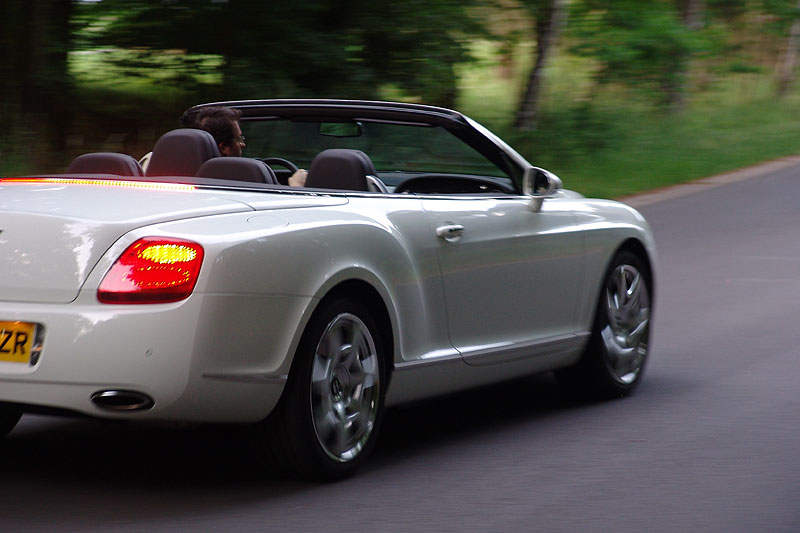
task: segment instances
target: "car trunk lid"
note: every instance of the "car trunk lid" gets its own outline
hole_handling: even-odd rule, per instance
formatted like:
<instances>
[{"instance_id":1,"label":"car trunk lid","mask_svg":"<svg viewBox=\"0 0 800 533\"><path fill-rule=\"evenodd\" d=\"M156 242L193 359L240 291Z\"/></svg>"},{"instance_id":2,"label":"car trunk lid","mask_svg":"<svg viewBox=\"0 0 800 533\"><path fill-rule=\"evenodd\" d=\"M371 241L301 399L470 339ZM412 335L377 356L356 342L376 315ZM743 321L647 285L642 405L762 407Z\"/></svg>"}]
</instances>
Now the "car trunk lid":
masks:
<instances>
[{"instance_id":1,"label":"car trunk lid","mask_svg":"<svg viewBox=\"0 0 800 533\"><path fill-rule=\"evenodd\" d=\"M95 182L67 183L55 180L26 183L0 179L0 301L67 303L73 301L92 268L115 241L132 229L166 221L233 212L252 211L251 207L237 200L236 195L198 190L189 186L127 182Z\"/></svg>"}]
</instances>

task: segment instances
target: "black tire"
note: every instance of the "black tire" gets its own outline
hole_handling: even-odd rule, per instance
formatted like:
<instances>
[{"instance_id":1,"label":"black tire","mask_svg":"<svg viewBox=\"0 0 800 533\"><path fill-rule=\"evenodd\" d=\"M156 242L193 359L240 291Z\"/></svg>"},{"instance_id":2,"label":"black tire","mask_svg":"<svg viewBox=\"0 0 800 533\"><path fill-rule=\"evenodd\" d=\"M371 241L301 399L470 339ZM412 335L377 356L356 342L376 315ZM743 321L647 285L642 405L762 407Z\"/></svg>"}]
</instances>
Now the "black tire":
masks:
<instances>
[{"instance_id":1,"label":"black tire","mask_svg":"<svg viewBox=\"0 0 800 533\"><path fill-rule=\"evenodd\" d=\"M558 379L573 392L583 397L603 399L629 395L638 385L642 379L649 352L650 319L652 312L652 280L649 270L641 259L632 252L623 250L616 254L604 276L590 340L585 352L577 365L557 372Z\"/></svg>"},{"instance_id":2,"label":"black tire","mask_svg":"<svg viewBox=\"0 0 800 533\"><path fill-rule=\"evenodd\" d=\"M0 404L0 439L5 438L14 428L22 416L22 411L19 409L10 405Z\"/></svg>"},{"instance_id":3,"label":"black tire","mask_svg":"<svg viewBox=\"0 0 800 533\"><path fill-rule=\"evenodd\" d=\"M362 464L374 447L383 414L386 376L383 348L377 325L366 306L351 298L341 298L322 303L312 317L300 341L284 393L276 409L258 428L272 455L272 463L281 471L309 479L329 481L348 477Z\"/></svg>"}]
</instances>

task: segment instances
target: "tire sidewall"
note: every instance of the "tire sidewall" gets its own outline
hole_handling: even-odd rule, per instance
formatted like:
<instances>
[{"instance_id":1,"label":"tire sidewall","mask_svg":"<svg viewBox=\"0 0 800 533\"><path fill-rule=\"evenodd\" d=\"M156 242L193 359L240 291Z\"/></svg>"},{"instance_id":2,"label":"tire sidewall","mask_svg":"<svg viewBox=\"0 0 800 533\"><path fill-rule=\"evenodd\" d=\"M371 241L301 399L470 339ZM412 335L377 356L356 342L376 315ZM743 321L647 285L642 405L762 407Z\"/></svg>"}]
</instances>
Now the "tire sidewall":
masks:
<instances>
[{"instance_id":1,"label":"tire sidewall","mask_svg":"<svg viewBox=\"0 0 800 533\"><path fill-rule=\"evenodd\" d=\"M380 427L384 408L386 381L386 367L382 342L377 325L367 307L358 301L350 298L339 298L322 304L312 317L300 341L289 377L285 399L284 412L286 427L290 432L300 469L305 476L330 480L343 478L353 473L369 455L374 447ZM333 319L343 313L349 313L359 318L370 332L374 343L379 367L380 387L378 397L378 405L372 430L363 448L356 457L343 463L330 458L319 442L314 425L311 401L311 377L314 357L318 343Z\"/></svg>"},{"instance_id":2,"label":"tire sidewall","mask_svg":"<svg viewBox=\"0 0 800 533\"><path fill-rule=\"evenodd\" d=\"M618 379L613 371L610 358L605 344L602 339L601 331L609 325L607 310L607 290L611 277L620 266L629 265L635 267L644 281L650 303L651 317L652 319L652 282L650 274L643 261L635 254L625 249L616 253L603 278L590 342L588 363L592 366L591 371L596 378L596 385L600 393L609 396L625 396L634 390L642 380L650 352L649 343L649 323L648 327L648 349L644 356L635 379L630 383L626 383Z\"/></svg>"}]
</instances>

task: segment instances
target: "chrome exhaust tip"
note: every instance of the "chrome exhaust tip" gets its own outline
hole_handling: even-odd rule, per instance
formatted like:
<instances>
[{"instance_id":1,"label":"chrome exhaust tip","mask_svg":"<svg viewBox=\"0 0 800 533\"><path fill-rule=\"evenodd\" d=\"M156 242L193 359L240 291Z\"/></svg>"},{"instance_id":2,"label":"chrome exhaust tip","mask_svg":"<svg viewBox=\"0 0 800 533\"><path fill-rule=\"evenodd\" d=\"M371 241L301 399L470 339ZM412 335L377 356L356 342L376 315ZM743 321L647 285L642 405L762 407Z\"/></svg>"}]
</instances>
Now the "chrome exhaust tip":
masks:
<instances>
[{"instance_id":1,"label":"chrome exhaust tip","mask_svg":"<svg viewBox=\"0 0 800 533\"><path fill-rule=\"evenodd\" d=\"M113 411L138 411L150 409L154 406L154 400L145 394L134 391L124 390L104 390L93 393L90 399L97 406L102 409Z\"/></svg>"}]
</instances>

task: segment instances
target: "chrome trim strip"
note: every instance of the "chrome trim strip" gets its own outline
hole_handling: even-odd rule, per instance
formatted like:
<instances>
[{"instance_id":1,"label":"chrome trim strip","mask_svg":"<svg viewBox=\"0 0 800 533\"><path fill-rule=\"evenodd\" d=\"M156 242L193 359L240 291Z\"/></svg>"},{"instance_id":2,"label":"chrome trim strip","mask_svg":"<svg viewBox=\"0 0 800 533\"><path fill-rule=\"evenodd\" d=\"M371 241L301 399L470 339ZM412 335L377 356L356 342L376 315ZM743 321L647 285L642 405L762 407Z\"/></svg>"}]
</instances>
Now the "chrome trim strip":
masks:
<instances>
[{"instance_id":1,"label":"chrome trim strip","mask_svg":"<svg viewBox=\"0 0 800 533\"><path fill-rule=\"evenodd\" d=\"M504 363L534 357L551 356L565 354L580 348L590 335L589 331L585 331L526 343L517 344L507 347L476 350L471 352L462 353L465 362L470 365L481 366Z\"/></svg>"},{"instance_id":2,"label":"chrome trim strip","mask_svg":"<svg viewBox=\"0 0 800 533\"><path fill-rule=\"evenodd\" d=\"M202 378L246 383L265 384L285 384L288 379L288 375L258 374L245 374L211 373L203 373Z\"/></svg>"},{"instance_id":3,"label":"chrome trim strip","mask_svg":"<svg viewBox=\"0 0 800 533\"><path fill-rule=\"evenodd\" d=\"M395 371L411 370L425 366L425 367L457 362L463 363L463 360L460 354L456 353L452 355L447 355L425 359L420 359L396 363L394 366Z\"/></svg>"},{"instance_id":4,"label":"chrome trim strip","mask_svg":"<svg viewBox=\"0 0 800 533\"><path fill-rule=\"evenodd\" d=\"M516 344L510 346L496 347L468 352L401 362L394 365L395 371L415 370L419 368L458 362L463 362L473 366L484 366L509 362L534 357L561 355L582 348L590 335L589 331L584 331L526 343Z\"/></svg>"}]
</instances>

